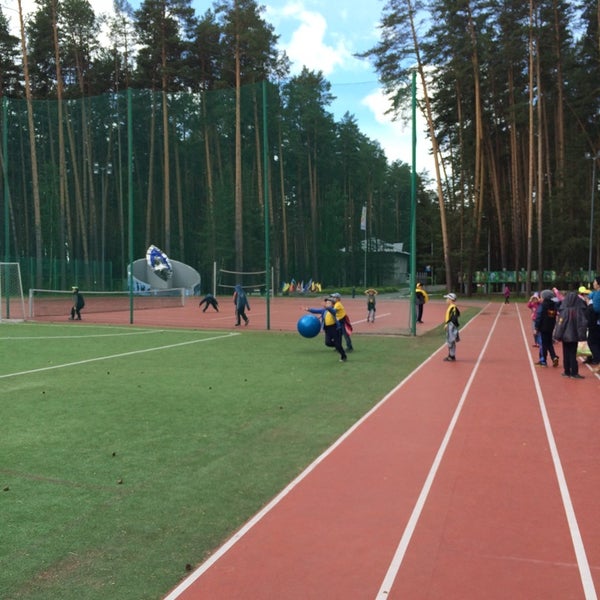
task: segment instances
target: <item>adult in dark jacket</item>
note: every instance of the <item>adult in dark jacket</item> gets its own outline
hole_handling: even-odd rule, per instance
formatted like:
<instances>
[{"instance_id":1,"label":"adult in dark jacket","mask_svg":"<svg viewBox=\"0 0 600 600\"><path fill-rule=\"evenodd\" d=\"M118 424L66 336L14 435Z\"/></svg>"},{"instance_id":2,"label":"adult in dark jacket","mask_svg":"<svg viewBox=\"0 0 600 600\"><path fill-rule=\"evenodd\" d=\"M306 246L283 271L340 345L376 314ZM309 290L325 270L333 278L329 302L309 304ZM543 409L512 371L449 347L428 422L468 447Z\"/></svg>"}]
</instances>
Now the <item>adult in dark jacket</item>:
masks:
<instances>
[{"instance_id":1,"label":"adult in dark jacket","mask_svg":"<svg viewBox=\"0 0 600 600\"><path fill-rule=\"evenodd\" d=\"M586 306L584 301L578 296L576 292L568 292L562 302L560 308L553 334L555 340L562 343L564 372L561 374L565 377L580 379L585 378L578 371L577 350L579 341L585 341L587 330L587 318L585 312Z\"/></svg>"},{"instance_id":2,"label":"adult in dark jacket","mask_svg":"<svg viewBox=\"0 0 600 600\"><path fill-rule=\"evenodd\" d=\"M235 307L236 321L235 325L238 326L241 324L241 320L243 319L246 326L248 325L249 319L245 313L246 310L250 311L250 306L246 294L241 285L237 284L234 289L233 300Z\"/></svg>"},{"instance_id":3,"label":"adult in dark jacket","mask_svg":"<svg viewBox=\"0 0 600 600\"><path fill-rule=\"evenodd\" d=\"M586 308L586 313L588 325L587 340L588 347L591 353L589 363L597 365L600 364L600 329L599 318L591 302Z\"/></svg>"},{"instance_id":4,"label":"adult in dark jacket","mask_svg":"<svg viewBox=\"0 0 600 600\"><path fill-rule=\"evenodd\" d=\"M540 360L535 364L545 367L547 366L547 357L549 353L554 367L557 367L559 363L559 358L556 354L553 343L553 331L555 326L558 306L554 293L550 290L546 289L541 292L541 296L542 300L537 310L535 322L535 328L536 334L539 333L540 339Z\"/></svg>"}]
</instances>

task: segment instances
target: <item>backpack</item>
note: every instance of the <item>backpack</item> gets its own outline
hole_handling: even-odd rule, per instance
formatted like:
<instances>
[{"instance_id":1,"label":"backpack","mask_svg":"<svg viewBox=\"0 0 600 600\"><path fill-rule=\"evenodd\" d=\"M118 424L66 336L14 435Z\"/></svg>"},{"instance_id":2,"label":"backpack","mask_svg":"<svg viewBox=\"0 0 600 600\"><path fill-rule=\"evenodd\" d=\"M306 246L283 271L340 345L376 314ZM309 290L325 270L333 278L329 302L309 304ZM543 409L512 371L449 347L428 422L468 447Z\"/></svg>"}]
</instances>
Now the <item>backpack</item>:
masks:
<instances>
[{"instance_id":1,"label":"backpack","mask_svg":"<svg viewBox=\"0 0 600 600\"><path fill-rule=\"evenodd\" d=\"M460 318L460 310L455 306L451 309L450 316L450 321L458 328L460 325L458 319L459 316Z\"/></svg>"}]
</instances>

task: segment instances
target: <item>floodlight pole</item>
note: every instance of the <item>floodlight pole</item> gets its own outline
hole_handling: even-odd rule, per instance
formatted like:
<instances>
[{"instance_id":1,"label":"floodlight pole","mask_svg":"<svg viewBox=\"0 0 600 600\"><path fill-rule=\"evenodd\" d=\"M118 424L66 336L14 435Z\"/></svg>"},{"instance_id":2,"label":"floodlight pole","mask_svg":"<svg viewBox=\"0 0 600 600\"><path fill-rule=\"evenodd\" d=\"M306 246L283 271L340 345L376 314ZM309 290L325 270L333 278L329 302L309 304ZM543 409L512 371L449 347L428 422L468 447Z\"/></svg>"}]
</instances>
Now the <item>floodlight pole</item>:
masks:
<instances>
[{"instance_id":1,"label":"floodlight pole","mask_svg":"<svg viewBox=\"0 0 600 600\"><path fill-rule=\"evenodd\" d=\"M597 161L600 157L600 150L594 156L590 153L586 153L585 158L593 160L592 175L591 202L590 207L590 218L589 241L588 268L589 283L591 284L592 278L592 265L593 243L594 219L594 207L596 187L596 167Z\"/></svg>"}]
</instances>

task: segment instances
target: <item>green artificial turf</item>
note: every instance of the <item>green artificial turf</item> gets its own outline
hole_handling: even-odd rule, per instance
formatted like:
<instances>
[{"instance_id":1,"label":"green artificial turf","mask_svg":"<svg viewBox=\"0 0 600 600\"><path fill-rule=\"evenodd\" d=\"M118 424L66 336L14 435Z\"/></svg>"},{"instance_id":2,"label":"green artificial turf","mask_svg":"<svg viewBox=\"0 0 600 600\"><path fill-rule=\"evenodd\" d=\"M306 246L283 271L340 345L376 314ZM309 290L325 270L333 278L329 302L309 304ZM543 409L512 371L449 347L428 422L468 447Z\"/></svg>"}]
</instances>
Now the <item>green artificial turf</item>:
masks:
<instances>
[{"instance_id":1,"label":"green artificial turf","mask_svg":"<svg viewBox=\"0 0 600 600\"><path fill-rule=\"evenodd\" d=\"M294 333L249 332L233 335L227 332L157 330L79 325L39 325L27 323L0 325L0 343L4 354L0 366L0 589L3 600L29 599L160 599L266 503L420 363L444 343L440 329L420 337L354 336L355 351L343 365L334 351L324 347L322 337L307 340Z\"/></svg>"}]
</instances>

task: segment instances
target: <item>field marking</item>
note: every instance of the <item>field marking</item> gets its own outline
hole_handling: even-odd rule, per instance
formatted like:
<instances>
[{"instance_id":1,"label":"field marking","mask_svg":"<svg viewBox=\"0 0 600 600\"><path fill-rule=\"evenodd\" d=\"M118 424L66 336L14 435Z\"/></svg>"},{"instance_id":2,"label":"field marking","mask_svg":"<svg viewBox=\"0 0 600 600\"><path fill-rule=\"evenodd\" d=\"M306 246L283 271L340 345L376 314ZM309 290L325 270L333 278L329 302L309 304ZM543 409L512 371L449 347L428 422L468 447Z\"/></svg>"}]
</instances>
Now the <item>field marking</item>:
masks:
<instances>
[{"instance_id":1,"label":"field marking","mask_svg":"<svg viewBox=\"0 0 600 600\"><path fill-rule=\"evenodd\" d=\"M552 459L567 520L583 588L586 600L596 600L597 596L581 533L578 524L560 457L547 411L532 354L528 352L530 368L534 382L539 406ZM528 348L528 338L530 331L526 334L520 311L517 309L524 344Z\"/></svg>"},{"instance_id":2,"label":"field marking","mask_svg":"<svg viewBox=\"0 0 600 600\"><path fill-rule=\"evenodd\" d=\"M357 320L352 320L352 324L361 324L369 321L366 320L368 319L359 319ZM382 313L377 315L377 318L381 319L391 315L391 313ZM373 324L375 321L374 319Z\"/></svg>"},{"instance_id":3,"label":"field marking","mask_svg":"<svg viewBox=\"0 0 600 600\"><path fill-rule=\"evenodd\" d=\"M169 349L188 345L228 338L240 335L239 333L234 332L230 332L226 334L213 337L193 340L172 344L150 348L122 353L86 359L78 361L19 372L0 375L0 379L5 379L25 375L29 375L46 371L63 368L82 365L94 362L107 360L151 352Z\"/></svg>"},{"instance_id":4,"label":"field marking","mask_svg":"<svg viewBox=\"0 0 600 600\"><path fill-rule=\"evenodd\" d=\"M150 334L155 333L163 333L168 330L161 329L159 330L143 330L132 332L94 334L71 335L27 336L22 337L18 336L14 336L0 337L0 340L24 341L35 340L66 339L72 340L79 339L85 339L107 337L119 337Z\"/></svg>"},{"instance_id":5,"label":"field marking","mask_svg":"<svg viewBox=\"0 0 600 600\"><path fill-rule=\"evenodd\" d=\"M345 432L279 493L225 542L204 562L166 596L162 600L176 600L197 580L235 545L239 540L255 526L291 492L356 430L392 397L409 381L428 365L440 351L446 347L445 341L442 346L420 364ZM481 312L472 319L467 324L463 329L467 328L474 320L480 316Z\"/></svg>"},{"instance_id":6,"label":"field marking","mask_svg":"<svg viewBox=\"0 0 600 600\"><path fill-rule=\"evenodd\" d=\"M468 380L441 443L406 526L379 590L375 598L381 600L388 598L391 589L401 566L431 489L446 450L448 446L471 387L488 346L501 314L499 309Z\"/></svg>"}]
</instances>

